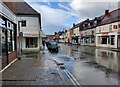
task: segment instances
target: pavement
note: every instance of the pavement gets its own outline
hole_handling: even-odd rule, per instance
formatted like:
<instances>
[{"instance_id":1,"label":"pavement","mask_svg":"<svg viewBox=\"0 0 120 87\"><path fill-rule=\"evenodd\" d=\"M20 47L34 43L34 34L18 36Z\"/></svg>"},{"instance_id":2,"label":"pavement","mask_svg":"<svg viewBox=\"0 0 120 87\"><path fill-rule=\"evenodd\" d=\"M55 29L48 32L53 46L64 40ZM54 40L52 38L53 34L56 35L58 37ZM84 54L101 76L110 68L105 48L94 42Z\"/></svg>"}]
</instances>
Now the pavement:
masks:
<instances>
[{"instance_id":1,"label":"pavement","mask_svg":"<svg viewBox=\"0 0 120 87\"><path fill-rule=\"evenodd\" d=\"M67 85L65 86L69 85L73 86L73 84L70 80L66 75L63 70L59 68L59 67L54 60L52 60L51 56L48 56L50 55L44 53L44 52L39 53L41 54L32 54L22 55L22 59L15 62L8 68L4 71L2 73L2 87L11 86L13 87L13 85L16 86L16 85L19 86L23 86L21 87L26 86L24 87L29 86L36 86L34 87L43 85L45 86L46 85L52 86L54 85L56 87L58 85Z\"/></svg>"}]
</instances>

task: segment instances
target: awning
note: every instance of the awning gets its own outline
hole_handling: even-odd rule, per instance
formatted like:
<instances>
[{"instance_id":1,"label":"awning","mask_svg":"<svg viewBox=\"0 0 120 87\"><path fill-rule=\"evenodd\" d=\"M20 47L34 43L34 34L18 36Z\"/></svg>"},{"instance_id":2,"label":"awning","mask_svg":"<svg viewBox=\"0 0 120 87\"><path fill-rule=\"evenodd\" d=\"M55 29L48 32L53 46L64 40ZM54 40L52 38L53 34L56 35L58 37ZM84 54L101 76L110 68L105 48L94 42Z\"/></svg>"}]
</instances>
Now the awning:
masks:
<instances>
[{"instance_id":1,"label":"awning","mask_svg":"<svg viewBox=\"0 0 120 87\"><path fill-rule=\"evenodd\" d=\"M42 31L40 31L40 37L43 37L41 38L46 37L45 33Z\"/></svg>"}]
</instances>

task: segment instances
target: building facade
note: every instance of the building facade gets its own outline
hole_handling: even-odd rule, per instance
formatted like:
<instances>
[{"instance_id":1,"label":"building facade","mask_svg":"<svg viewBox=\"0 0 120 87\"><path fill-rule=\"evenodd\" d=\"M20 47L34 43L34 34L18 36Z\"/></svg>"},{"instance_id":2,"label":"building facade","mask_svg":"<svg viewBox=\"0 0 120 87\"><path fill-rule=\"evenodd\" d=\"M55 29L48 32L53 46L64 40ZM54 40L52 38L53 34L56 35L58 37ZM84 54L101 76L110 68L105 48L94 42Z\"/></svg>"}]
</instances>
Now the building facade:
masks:
<instances>
[{"instance_id":1,"label":"building facade","mask_svg":"<svg viewBox=\"0 0 120 87\"><path fill-rule=\"evenodd\" d=\"M16 14L17 18L17 23L18 27L17 25L18 30L17 35L18 39L17 43L18 45L18 49L21 49L23 53L24 52L35 51L39 51L40 49L40 41L41 37L40 39L41 27L41 18L40 14L36 11L29 5L25 2L24 1L22 2L6 2L6 5ZM21 9L24 8L26 9Z\"/></svg>"},{"instance_id":2,"label":"building facade","mask_svg":"<svg viewBox=\"0 0 120 87\"><path fill-rule=\"evenodd\" d=\"M120 48L120 32L119 34L120 30L120 24L119 23L120 19L119 12L120 14L120 9L117 9L113 11L106 14L101 21L100 25L98 27L97 25L96 32L96 46L105 47L116 48Z\"/></svg>"},{"instance_id":3,"label":"building facade","mask_svg":"<svg viewBox=\"0 0 120 87\"><path fill-rule=\"evenodd\" d=\"M16 16L4 3L0 0L0 63L1 69L8 65L10 63L17 58L17 43L16 45L17 41L17 20Z\"/></svg>"}]
</instances>

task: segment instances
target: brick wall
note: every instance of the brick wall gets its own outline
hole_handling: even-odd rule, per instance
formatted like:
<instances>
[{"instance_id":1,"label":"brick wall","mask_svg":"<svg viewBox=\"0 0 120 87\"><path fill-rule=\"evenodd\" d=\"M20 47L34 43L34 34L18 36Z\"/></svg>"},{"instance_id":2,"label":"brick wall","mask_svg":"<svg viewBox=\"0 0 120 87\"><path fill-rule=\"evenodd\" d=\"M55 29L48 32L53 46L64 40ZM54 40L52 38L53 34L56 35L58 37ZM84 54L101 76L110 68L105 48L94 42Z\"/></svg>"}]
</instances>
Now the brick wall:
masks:
<instances>
[{"instance_id":1,"label":"brick wall","mask_svg":"<svg viewBox=\"0 0 120 87\"><path fill-rule=\"evenodd\" d=\"M11 53L8 55L9 64L10 63L15 59L17 58L17 52L15 51Z\"/></svg>"}]
</instances>

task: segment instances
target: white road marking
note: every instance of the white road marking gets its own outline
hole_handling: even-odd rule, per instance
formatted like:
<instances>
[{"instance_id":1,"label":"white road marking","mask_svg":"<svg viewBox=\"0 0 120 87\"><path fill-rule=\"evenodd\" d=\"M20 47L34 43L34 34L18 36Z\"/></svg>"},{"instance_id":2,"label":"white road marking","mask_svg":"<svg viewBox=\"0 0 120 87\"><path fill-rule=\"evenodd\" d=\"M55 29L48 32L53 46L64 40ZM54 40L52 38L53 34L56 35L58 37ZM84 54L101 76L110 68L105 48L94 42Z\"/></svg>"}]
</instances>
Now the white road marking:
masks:
<instances>
[{"instance_id":1,"label":"white road marking","mask_svg":"<svg viewBox=\"0 0 120 87\"><path fill-rule=\"evenodd\" d=\"M3 69L0 71L1 74L3 71L4 71L16 61L18 60L16 59L14 60Z\"/></svg>"},{"instance_id":2,"label":"white road marking","mask_svg":"<svg viewBox=\"0 0 120 87\"><path fill-rule=\"evenodd\" d=\"M79 87L77 86L81 87L79 83L73 75L66 69L64 71L67 75L74 85L76 85L76 87Z\"/></svg>"},{"instance_id":3,"label":"white road marking","mask_svg":"<svg viewBox=\"0 0 120 87\"><path fill-rule=\"evenodd\" d=\"M73 80L69 75L65 69L64 71L69 78L72 82L75 86L76 84Z\"/></svg>"}]
</instances>

